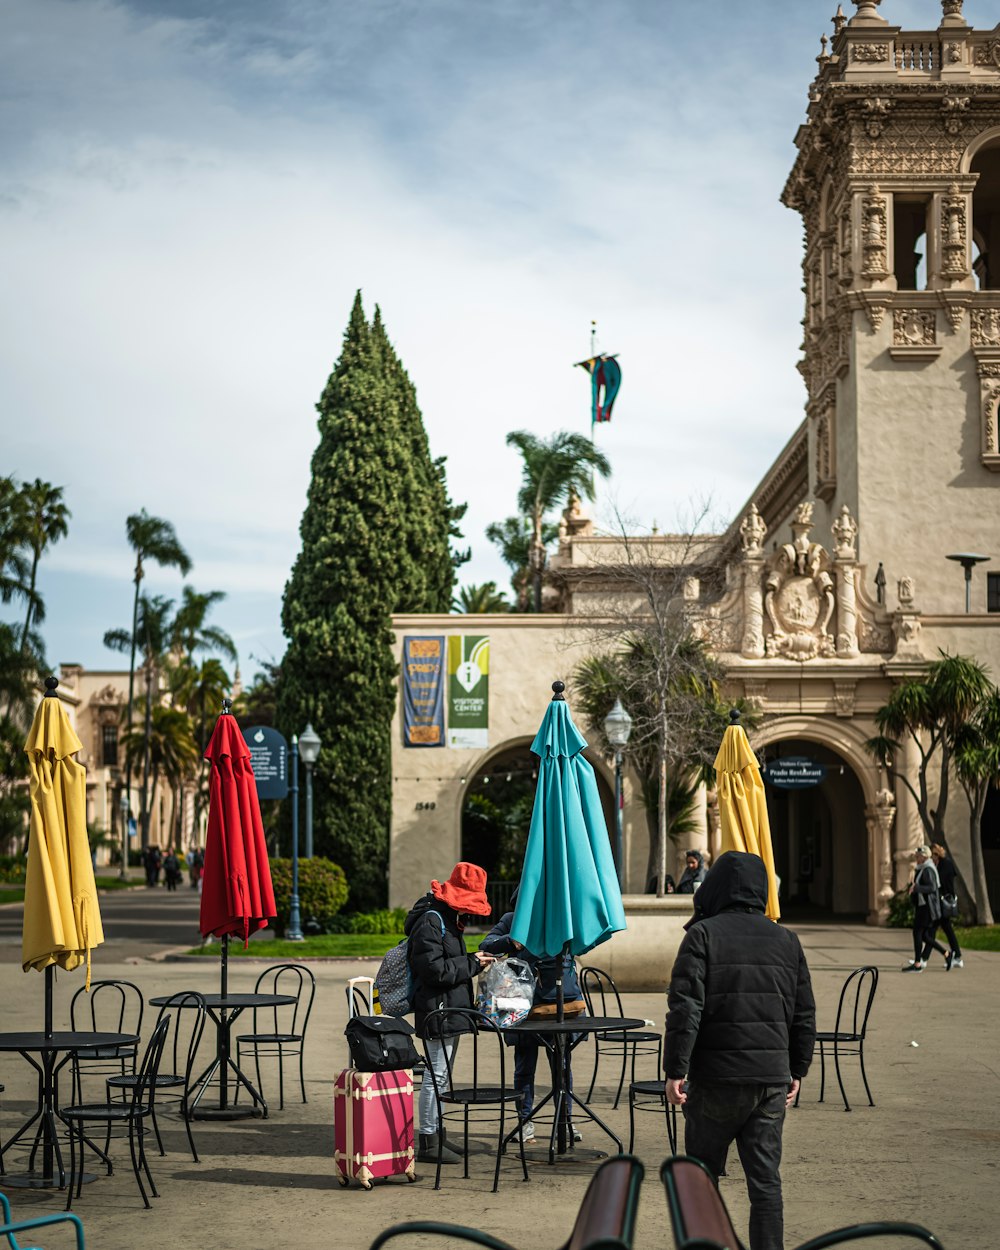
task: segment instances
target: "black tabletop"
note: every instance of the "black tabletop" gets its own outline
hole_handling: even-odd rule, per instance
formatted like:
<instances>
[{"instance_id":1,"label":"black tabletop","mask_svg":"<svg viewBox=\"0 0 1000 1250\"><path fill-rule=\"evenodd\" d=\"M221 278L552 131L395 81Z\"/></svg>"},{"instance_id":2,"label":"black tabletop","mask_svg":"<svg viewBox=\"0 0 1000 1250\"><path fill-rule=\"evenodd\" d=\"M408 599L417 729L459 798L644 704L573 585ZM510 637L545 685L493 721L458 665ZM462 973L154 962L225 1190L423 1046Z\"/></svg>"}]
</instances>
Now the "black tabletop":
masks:
<instances>
[{"instance_id":1,"label":"black tabletop","mask_svg":"<svg viewBox=\"0 0 1000 1250\"><path fill-rule=\"evenodd\" d=\"M293 995L257 993L249 992L224 995L218 994L201 994L207 1007L219 1009L266 1008L294 1004L297 1000ZM169 1005L177 1007L194 1007L197 1000L191 999L183 1000L179 998L187 991L178 991L173 995L160 996L149 1000L150 1005L160 1007Z\"/></svg>"},{"instance_id":2,"label":"black tabletop","mask_svg":"<svg viewBox=\"0 0 1000 1250\"><path fill-rule=\"evenodd\" d=\"M605 1017L573 1016L560 1022L553 1017L524 1021L520 1024L508 1027L504 1032L531 1034L570 1034L591 1033L615 1030L628 1030L646 1027L644 1019L621 1017Z\"/></svg>"},{"instance_id":3,"label":"black tabletop","mask_svg":"<svg viewBox=\"0 0 1000 1250\"><path fill-rule=\"evenodd\" d=\"M126 1046L138 1043L139 1035L113 1032L54 1032L48 1036L44 1031L26 1031L14 1033L0 1033L0 1051L69 1051L87 1048Z\"/></svg>"}]
</instances>

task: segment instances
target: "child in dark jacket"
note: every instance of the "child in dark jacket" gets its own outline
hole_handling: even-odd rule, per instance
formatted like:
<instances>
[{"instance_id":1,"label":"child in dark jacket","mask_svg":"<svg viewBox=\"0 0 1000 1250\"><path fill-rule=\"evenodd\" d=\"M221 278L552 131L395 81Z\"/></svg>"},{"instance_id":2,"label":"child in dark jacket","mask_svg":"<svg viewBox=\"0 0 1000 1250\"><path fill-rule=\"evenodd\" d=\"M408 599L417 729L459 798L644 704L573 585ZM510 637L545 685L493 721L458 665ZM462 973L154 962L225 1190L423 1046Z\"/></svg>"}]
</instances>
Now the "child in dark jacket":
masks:
<instances>
[{"instance_id":1,"label":"child in dark jacket","mask_svg":"<svg viewBox=\"0 0 1000 1250\"><path fill-rule=\"evenodd\" d=\"M510 955L521 959L534 970L536 978L534 1005L554 1003L557 995L556 986L560 960L563 959L563 985L565 1001L580 1000L581 994L573 956L537 958L510 937L518 891L515 889L511 897L511 910L503 914L500 920L480 944L480 950L494 956ZM513 1088L524 1095L522 1110L524 1141L534 1140L535 1130L531 1119L534 1103L534 1081L537 1065L539 1042L534 1037L524 1036L514 1038L515 1066ZM568 1088L572 1092L572 1071L567 1061ZM573 1126L572 1133L574 1141L581 1141L581 1133Z\"/></svg>"}]
</instances>

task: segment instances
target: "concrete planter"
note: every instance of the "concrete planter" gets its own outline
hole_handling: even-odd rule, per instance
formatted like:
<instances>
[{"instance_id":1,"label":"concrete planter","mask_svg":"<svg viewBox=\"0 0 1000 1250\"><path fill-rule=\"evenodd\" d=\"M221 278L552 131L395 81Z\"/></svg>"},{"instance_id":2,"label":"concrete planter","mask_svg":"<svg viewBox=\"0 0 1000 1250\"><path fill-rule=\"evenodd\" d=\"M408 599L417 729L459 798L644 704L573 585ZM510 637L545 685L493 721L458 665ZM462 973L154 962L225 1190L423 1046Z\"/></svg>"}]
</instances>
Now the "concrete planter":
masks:
<instances>
[{"instance_id":1,"label":"concrete planter","mask_svg":"<svg viewBox=\"0 0 1000 1250\"><path fill-rule=\"evenodd\" d=\"M693 895L668 895L658 899L655 895L625 895L623 899L628 929L618 933L577 962L582 965L593 964L610 973L620 990L634 992L665 991L679 945L684 935L683 927L693 915Z\"/></svg>"}]
</instances>

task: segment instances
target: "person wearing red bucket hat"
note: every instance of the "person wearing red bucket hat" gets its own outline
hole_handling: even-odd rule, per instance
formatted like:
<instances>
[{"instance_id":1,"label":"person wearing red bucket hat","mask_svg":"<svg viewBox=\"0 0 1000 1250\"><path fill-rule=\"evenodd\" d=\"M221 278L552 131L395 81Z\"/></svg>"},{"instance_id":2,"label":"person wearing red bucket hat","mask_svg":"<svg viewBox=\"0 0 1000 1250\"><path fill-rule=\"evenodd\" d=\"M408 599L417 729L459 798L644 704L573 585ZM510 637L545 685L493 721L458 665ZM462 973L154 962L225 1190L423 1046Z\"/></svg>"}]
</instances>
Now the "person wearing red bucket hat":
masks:
<instances>
[{"instance_id":1,"label":"person wearing red bucket hat","mask_svg":"<svg viewBox=\"0 0 1000 1250\"><path fill-rule=\"evenodd\" d=\"M480 866L460 861L444 883L433 879L429 892L416 902L403 925L407 938L407 956L414 983L413 1002L417 1035L427 1039L431 1079L422 1083L418 1111L419 1119L418 1160L437 1163L440 1132L443 1136L443 1125L439 1125L435 1096L435 1082L440 1089L448 1084L448 1065L458 1044L458 1037L432 1038L425 1032L427 1016L433 1011L449 1007L471 1009L474 1003L473 980L494 957L483 952L467 954L463 933L468 916L488 916L492 910L485 891L487 874ZM460 1162L462 1154L448 1145L442 1146L442 1162Z\"/></svg>"}]
</instances>

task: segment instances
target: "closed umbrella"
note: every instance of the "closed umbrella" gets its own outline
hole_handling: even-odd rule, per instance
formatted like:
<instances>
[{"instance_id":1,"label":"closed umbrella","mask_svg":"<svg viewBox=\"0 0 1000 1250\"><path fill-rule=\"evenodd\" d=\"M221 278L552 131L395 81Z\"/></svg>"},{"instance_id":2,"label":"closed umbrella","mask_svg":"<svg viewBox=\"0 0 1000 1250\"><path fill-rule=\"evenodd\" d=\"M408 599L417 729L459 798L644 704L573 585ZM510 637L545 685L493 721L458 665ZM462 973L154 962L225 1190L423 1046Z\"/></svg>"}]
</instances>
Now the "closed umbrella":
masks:
<instances>
[{"instance_id":1,"label":"closed umbrella","mask_svg":"<svg viewBox=\"0 0 1000 1250\"><path fill-rule=\"evenodd\" d=\"M731 723L726 730L715 763L721 830L721 847L723 852L734 850L758 855L766 865L768 881L767 917L775 921L779 920L780 912L765 791L758 764L743 728L739 723L740 713L735 709L730 713Z\"/></svg>"},{"instance_id":2,"label":"closed umbrella","mask_svg":"<svg viewBox=\"0 0 1000 1250\"><path fill-rule=\"evenodd\" d=\"M511 936L536 956L582 955L626 927L621 892L594 770L581 753L588 744L574 724L565 701L562 682L554 682L554 694L531 749L540 759L536 793Z\"/></svg>"},{"instance_id":3,"label":"closed umbrella","mask_svg":"<svg viewBox=\"0 0 1000 1250\"><path fill-rule=\"evenodd\" d=\"M83 748L56 693L57 678L46 678L46 696L40 702L25 746L30 768L30 828L22 939L22 970L58 967L71 970L86 962L89 989L91 950L104 941L86 822L86 769L72 757ZM51 1004L47 1001L47 1026L50 1030ZM51 977L46 978L47 998L51 993Z\"/></svg>"},{"instance_id":4,"label":"closed umbrella","mask_svg":"<svg viewBox=\"0 0 1000 1250\"><path fill-rule=\"evenodd\" d=\"M209 813L202 883L200 929L203 936L213 935L224 938L235 934L247 943L250 934L277 917L265 839L249 749L226 701L204 756L211 762Z\"/></svg>"}]
</instances>

